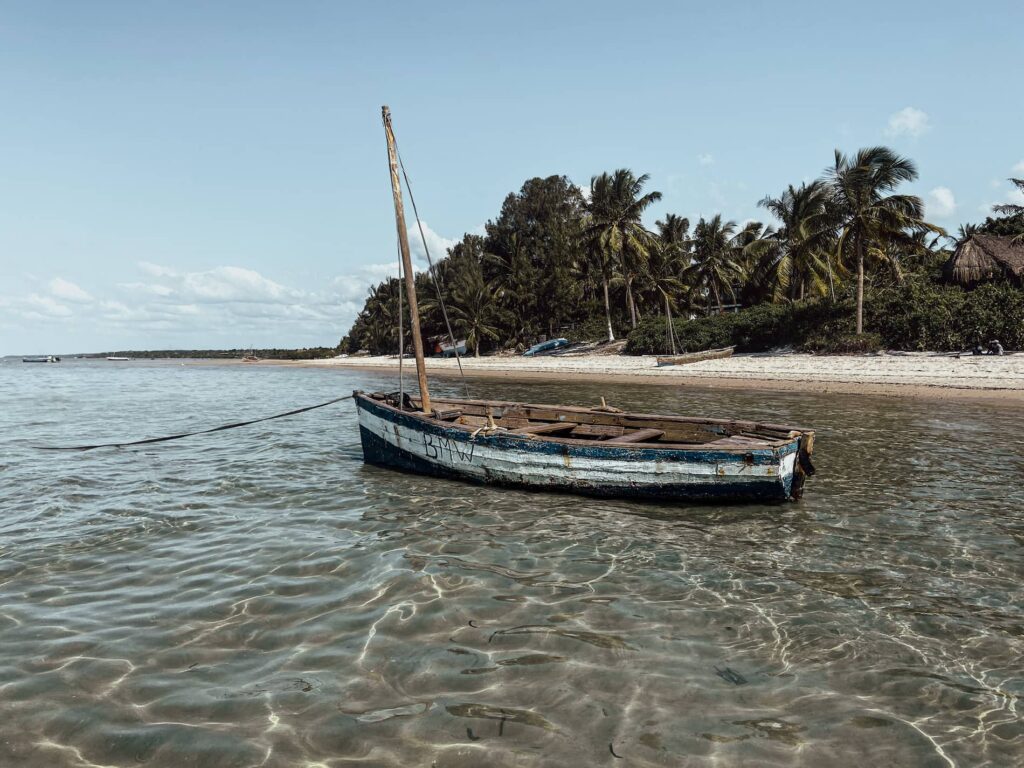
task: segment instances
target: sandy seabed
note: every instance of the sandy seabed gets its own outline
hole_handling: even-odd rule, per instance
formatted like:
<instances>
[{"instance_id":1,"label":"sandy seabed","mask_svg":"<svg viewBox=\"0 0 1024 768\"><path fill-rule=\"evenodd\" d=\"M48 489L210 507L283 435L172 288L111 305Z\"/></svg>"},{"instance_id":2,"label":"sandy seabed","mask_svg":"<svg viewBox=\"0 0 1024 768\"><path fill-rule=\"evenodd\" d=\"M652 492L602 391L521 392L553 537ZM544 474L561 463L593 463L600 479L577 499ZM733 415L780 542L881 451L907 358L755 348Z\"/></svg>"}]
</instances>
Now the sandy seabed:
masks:
<instances>
[{"instance_id":1,"label":"sandy seabed","mask_svg":"<svg viewBox=\"0 0 1024 768\"><path fill-rule=\"evenodd\" d=\"M1024 352L1002 356L982 356L895 352L866 355L814 355L794 353L739 354L732 357L677 366L658 367L656 357L590 354L568 354L532 358L507 356L463 358L462 365L467 376L518 379L539 379L569 381L611 381L692 386L814 391L969 399L1024 400ZM398 370L397 356L337 358L305 362L301 364L368 370ZM432 375L459 375L458 362L454 359L427 359L427 370ZM405 359L408 375L415 376L413 360Z\"/></svg>"}]
</instances>

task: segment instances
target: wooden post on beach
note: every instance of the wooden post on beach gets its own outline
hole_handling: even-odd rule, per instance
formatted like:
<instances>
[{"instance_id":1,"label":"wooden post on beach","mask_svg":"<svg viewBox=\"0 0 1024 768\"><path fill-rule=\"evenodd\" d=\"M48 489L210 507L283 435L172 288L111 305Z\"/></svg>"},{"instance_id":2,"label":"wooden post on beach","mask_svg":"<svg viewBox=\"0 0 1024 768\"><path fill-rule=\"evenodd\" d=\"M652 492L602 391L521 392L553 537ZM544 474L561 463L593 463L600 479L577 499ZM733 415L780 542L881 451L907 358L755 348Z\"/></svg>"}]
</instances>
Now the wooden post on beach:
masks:
<instances>
[{"instance_id":1,"label":"wooden post on beach","mask_svg":"<svg viewBox=\"0 0 1024 768\"><path fill-rule=\"evenodd\" d=\"M397 232L400 246L410 318L410 323L423 413L430 415L432 411L428 389L414 278L405 221L394 136L391 123L390 109L385 104L382 108L382 115L386 138L395 211Z\"/></svg>"}]
</instances>

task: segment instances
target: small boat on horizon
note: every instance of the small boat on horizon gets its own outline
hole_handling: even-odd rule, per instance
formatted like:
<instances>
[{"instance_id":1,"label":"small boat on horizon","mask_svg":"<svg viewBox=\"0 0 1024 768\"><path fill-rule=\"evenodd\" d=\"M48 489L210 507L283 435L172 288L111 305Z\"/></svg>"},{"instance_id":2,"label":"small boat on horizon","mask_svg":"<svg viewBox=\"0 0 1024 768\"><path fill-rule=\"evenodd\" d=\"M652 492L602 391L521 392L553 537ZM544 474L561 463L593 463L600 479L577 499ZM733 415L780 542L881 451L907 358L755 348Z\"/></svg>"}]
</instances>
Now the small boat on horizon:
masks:
<instances>
[{"instance_id":1,"label":"small boat on horizon","mask_svg":"<svg viewBox=\"0 0 1024 768\"><path fill-rule=\"evenodd\" d=\"M806 477L815 472L811 462L815 432L809 429L748 421L627 413L604 404L591 408L463 398L430 398L416 292L405 218L396 147L389 108L381 110L387 145L401 261L400 280L404 280L419 390L417 398L402 389L392 393L354 391L353 398L357 411L362 452L366 463L428 475L531 489L564 491L595 496L680 500L777 501L800 498ZM558 347L561 338L541 344Z\"/></svg>"},{"instance_id":2,"label":"small boat on horizon","mask_svg":"<svg viewBox=\"0 0 1024 768\"><path fill-rule=\"evenodd\" d=\"M131 358L124 356L108 356L104 358L108 361L130 361Z\"/></svg>"},{"instance_id":3,"label":"small boat on horizon","mask_svg":"<svg viewBox=\"0 0 1024 768\"><path fill-rule=\"evenodd\" d=\"M61 362L60 356L46 355L44 356L31 356L22 358L22 363L57 363Z\"/></svg>"}]
</instances>

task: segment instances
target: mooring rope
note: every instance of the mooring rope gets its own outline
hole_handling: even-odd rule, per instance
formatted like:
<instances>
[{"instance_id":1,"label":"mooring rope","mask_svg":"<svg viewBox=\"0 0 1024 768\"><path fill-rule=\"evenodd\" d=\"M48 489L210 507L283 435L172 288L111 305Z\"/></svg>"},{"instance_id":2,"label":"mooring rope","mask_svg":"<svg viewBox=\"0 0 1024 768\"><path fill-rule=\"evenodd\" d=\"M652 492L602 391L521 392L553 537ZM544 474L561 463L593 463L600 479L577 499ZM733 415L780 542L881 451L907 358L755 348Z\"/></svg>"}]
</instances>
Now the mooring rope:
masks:
<instances>
[{"instance_id":1,"label":"mooring rope","mask_svg":"<svg viewBox=\"0 0 1024 768\"><path fill-rule=\"evenodd\" d=\"M320 408L352 398L354 395L346 395L318 404L304 407L273 415L245 421L231 423L208 429L159 437L149 438L133 441L71 446L32 446L40 450L59 451L83 451L101 448L116 448L169 441L246 426L266 421L287 417Z\"/></svg>"}]
</instances>

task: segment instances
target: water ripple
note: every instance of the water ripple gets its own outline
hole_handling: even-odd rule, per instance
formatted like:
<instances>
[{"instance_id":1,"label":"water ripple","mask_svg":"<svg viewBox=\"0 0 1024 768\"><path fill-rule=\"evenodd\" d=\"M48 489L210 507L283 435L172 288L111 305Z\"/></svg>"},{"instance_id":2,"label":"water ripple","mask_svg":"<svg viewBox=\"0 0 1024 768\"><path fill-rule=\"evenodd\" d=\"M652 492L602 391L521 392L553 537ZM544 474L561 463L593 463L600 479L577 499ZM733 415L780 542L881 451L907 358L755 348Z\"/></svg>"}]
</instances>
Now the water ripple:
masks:
<instances>
[{"instance_id":1,"label":"water ripple","mask_svg":"<svg viewBox=\"0 0 1024 768\"><path fill-rule=\"evenodd\" d=\"M0 366L0 464L6 480L0 488L0 766L580 765L703 766L1011 765L1024 763L1024 614L1019 586L1024 578L1024 451L1004 439L1024 429L1024 417L1012 409L833 395L771 395L603 385L471 384L474 395L586 403L606 399L632 408L800 422L818 427L818 474L801 504L765 507L716 507L607 501L467 486L363 466L350 406L162 447L44 455L30 445L166 433L269 412L391 382L369 374L289 368L69 362L60 366Z\"/></svg>"}]
</instances>

